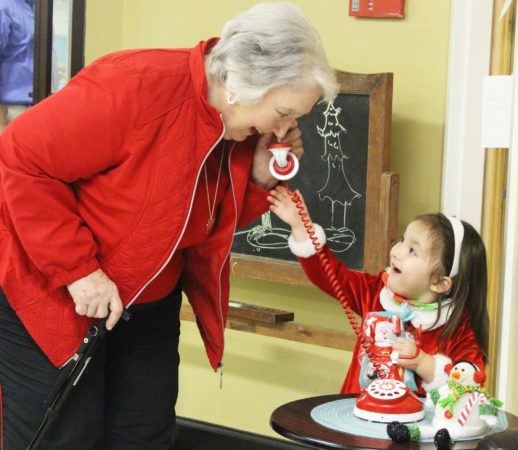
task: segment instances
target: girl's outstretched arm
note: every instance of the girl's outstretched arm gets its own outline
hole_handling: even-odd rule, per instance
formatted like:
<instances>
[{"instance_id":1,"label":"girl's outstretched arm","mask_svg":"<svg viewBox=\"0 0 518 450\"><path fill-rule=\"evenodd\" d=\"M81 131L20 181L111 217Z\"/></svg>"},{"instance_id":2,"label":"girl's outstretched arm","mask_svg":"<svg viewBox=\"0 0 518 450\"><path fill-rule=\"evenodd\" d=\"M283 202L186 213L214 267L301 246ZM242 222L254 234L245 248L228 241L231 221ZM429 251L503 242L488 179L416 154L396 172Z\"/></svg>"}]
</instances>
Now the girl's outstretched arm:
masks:
<instances>
[{"instance_id":1,"label":"girl's outstretched arm","mask_svg":"<svg viewBox=\"0 0 518 450\"><path fill-rule=\"evenodd\" d=\"M304 271L311 282L332 296L336 295L331 286L328 275L314 249L309 235L301 219L299 210L293 201L286 188L278 185L275 189L271 190L268 199L271 205L269 209L292 228L292 234L288 240L291 251L298 257ZM380 287L380 277L357 271L351 270L341 261L334 257L332 253L326 245L325 233L321 226L313 224L316 239L322 247L330 266L330 271L336 275L349 302L355 313L363 315L365 311L371 310L377 302L377 298ZM307 208L299 191L295 191L302 200L304 210L307 214Z\"/></svg>"}]
</instances>

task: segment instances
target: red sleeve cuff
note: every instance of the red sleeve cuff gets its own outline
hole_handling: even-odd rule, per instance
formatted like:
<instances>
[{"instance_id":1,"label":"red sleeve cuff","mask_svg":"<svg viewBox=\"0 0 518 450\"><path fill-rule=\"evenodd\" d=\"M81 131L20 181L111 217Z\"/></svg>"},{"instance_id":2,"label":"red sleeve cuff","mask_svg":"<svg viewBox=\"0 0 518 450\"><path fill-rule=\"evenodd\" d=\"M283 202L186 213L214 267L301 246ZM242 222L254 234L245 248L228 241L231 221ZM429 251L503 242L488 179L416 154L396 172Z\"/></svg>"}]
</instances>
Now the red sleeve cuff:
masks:
<instances>
[{"instance_id":1,"label":"red sleeve cuff","mask_svg":"<svg viewBox=\"0 0 518 450\"><path fill-rule=\"evenodd\" d=\"M268 205L266 198L268 196L271 189L266 189L256 184L251 181L249 181L247 186L248 194L254 196L254 197L263 198L266 203L264 204Z\"/></svg>"},{"instance_id":2,"label":"red sleeve cuff","mask_svg":"<svg viewBox=\"0 0 518 450\"><path fill-rule=\"evenodd\" d=\"M238 228L244 227L269 210L269 203L267 199L269 192L269 190L263 188L249 181L247 186L246 195L241 215L238 222Z\"/></svg>"},{"instance_id":3,"label":"red sleeve cuff","mask_svg":"<svg viewBox=\"0 0 518 450\"><path fill-rule=\"evenodd\" d=\"M79 266L72 270L58 274L50 278L50 284L52 288L56 288L67 285L84 277L92 273L100 268L100 264L96 258L92 258L83 264Z\"/></svg>"}]
</instances>

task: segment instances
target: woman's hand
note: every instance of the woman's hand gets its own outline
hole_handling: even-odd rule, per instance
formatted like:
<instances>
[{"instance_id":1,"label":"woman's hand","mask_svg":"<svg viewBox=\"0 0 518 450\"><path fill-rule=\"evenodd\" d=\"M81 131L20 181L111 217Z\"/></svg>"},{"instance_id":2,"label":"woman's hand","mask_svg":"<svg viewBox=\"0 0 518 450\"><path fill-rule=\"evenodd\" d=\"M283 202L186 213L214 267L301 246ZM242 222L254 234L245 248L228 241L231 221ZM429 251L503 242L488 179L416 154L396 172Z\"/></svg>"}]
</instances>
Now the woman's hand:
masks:
<instances>
[{"instance_id":1,"label":"woman's hand","mask_svg":"<svg viewBox=\"0 0 518 450\"><path fill-rule=\"evenodd\" d=\"M273 133L266 133L261 136L258 141L255 149L252 170L252 178L254 183L266 189L270 189L278 183L278 180L272 176L269 170L269 162L272 156L267 147L272 141L274 137ZM292 153L298 158L300 159L304 151L301 136L301 131L296 125L295 128L289 130L282 140L281 142L290 143L293 147Z\"/></svg>"},{"instance_id":2,"label":"woman's hand","mask_svg":"<svg viewBox=\"0 0 518 450\"><path fill-rule=\"evenodd\" d=\"M267 198L270 203L270 210L276 214L279 218L289 225L292 229L292 233L295 241L300 242L309 238L305 227L301 219L299 210L289 194L287 189L283 186L278 186L272 190ZM299 190L294 191L299 195L305 212L307 213L307 208L303 198Z\"/></svg>"},{"instance_id":3,"label":"woman's hand","mask_svg":"<svg viewBox=\"0 0 518 450\"><path fill-rule=\"evenodd\" d=\"M123 311L123 305L119 295L117 287L113 281L100 269L68 285L67 288L75 303L75 310L77 314L89 317L103 318L109 315L106 325L107 330L111 330L121 316Z\"/></svg>"}]
</instances>

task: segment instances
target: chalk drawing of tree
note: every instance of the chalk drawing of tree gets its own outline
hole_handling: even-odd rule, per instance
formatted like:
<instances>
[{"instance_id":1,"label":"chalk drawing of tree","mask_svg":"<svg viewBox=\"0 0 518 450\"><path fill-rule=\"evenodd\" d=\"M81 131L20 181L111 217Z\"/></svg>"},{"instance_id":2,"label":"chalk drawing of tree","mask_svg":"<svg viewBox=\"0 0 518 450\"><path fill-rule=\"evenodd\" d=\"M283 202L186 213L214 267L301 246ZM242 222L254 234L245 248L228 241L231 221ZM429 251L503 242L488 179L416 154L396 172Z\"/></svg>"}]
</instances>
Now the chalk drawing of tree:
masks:
<instances>
[{"instance_id":1,"label":"chalk drawing of tree","mask_svg":"<svg viewBox=\"0 0 518 450\"><path fill-rule=\"evenodd\" d=\"M362 196L352 188L346 174L346 160L349 159L342 149L340 136L347 134L347 130L339 121L340 107L336 108L331 101L323 114L325 124L321 127L317 125L317 131L324 141L324 153L321 157L327 165L327 175L323 186L317 191L320 202L328 201L331 205L331 227L325 227L329 245L334 252L342 252L348 250L356 240L355 233L346 226L347 218L347 208L357 198ZM344 188L337 190L335 186L344 186Z\"/></svg>"}]
</instances>

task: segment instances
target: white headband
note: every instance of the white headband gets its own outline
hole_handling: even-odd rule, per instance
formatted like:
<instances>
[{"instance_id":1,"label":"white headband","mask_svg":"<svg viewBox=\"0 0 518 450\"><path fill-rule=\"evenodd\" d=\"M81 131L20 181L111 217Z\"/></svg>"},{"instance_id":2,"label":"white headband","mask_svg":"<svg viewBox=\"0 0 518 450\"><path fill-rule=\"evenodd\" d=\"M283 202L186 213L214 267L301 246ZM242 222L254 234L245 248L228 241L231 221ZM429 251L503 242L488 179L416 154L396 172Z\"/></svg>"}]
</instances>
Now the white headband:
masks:
<instances>
[{"instance_id":1,"label":"white headband","mask_svg":"<svg viewBox=\"0 0 518 450\"><path fill-rule=\"evenodd\" d=\"M449 275L450 279L458 274L460 258L460 253L462 245L464 234L464 227L461 221L457 218L453 216L445 216L450 222L452 226L453 230L454 238L454 257L452 267Z\"/></svg>"}]
</instances>

